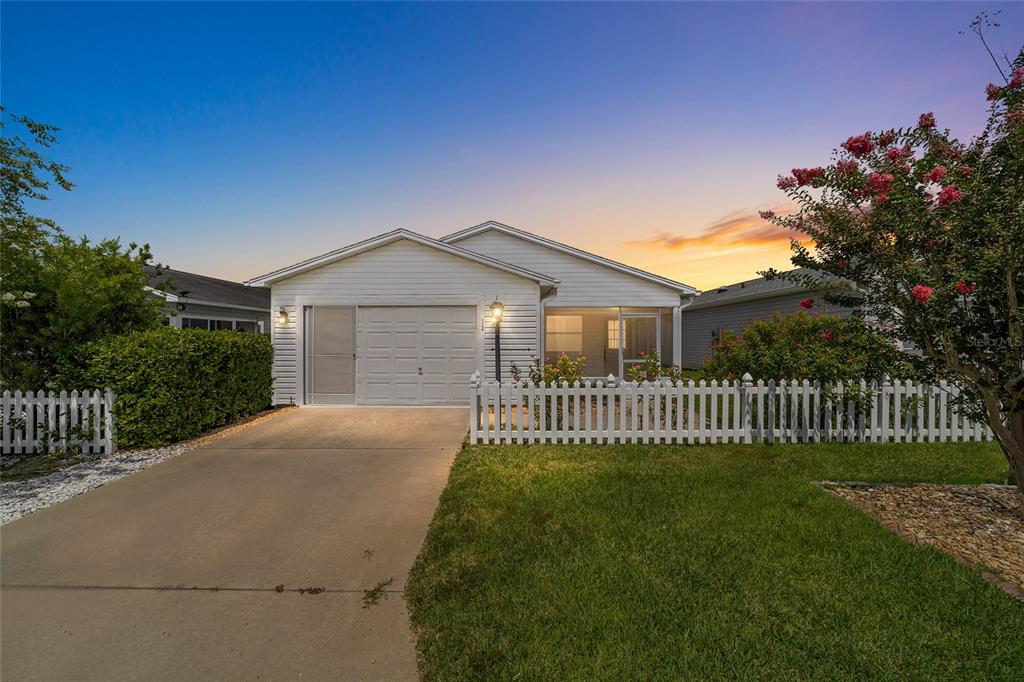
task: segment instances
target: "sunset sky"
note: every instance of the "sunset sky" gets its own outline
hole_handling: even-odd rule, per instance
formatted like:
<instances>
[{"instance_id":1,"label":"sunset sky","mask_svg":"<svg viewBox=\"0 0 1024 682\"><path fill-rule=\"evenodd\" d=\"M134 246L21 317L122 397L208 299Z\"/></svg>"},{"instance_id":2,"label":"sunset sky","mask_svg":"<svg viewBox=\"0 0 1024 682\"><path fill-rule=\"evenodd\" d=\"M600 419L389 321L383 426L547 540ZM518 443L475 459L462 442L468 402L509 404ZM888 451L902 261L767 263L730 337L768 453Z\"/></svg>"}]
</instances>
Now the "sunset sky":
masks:
<instances>
[{"instance_id":1,"label":"sunset sky","mask_svg":"<svg viewBox=\"0 0 1024 682\"><path fill-rule=\"evenodd\" d=\"M4 4L2 10L2 101L7 110L62 127L53 157L68 164L76 187L33 209L56 220L70 233L151 243L156 258L171 267L241 280L400 226L436 237L493 218L705 289L754 276L757 270L788 265L788 236L757 219L757 209L783 206L775 175L796 166L821 165L847 135L913 123L921 112L934 110L940 125L965 138L978 130L985 116L984 86L998 75L976 38L959 34L980 9L1003 10L991 40L998 49L1015 53L1024 37L1024 4L410 4Z\"/></svg>"}]
</instances>

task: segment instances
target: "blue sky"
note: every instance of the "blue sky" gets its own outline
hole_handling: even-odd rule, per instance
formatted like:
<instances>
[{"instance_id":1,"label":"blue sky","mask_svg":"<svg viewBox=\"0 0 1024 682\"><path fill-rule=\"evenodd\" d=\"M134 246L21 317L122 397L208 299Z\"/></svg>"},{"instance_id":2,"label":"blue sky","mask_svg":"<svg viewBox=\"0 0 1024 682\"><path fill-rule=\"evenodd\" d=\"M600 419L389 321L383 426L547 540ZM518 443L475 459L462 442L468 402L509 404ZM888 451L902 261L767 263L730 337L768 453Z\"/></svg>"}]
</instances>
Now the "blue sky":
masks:
<instances>
[{"instance_id":1,"label":"blue sky","mask_svg":"<svg viewBox=\"0 0 1024 682\"><path fill-rule=\"evenodd\" d=\"M850 134L912 123L921 111L934 111L942 125L965 137L978 130L985 116L984 85L998 76L977 41L959 34L979 9L1003 10L993 44L1015 53L1024 34L1024 5L1018 4L270 4L2 4L1 98L8 110L62 127L55 157L71 166L76 188L37 208L73 233L151 243L158 260L177 268L240 280L399 226L436 236L493 218L705 288L755 275L756 269L787 264L785 239L767 239L755 211L783 201L773 182L780 171L827 162L829 151ZM658 234L696 238L673 250L652 239Z\"/></svg>"}]
</instances>

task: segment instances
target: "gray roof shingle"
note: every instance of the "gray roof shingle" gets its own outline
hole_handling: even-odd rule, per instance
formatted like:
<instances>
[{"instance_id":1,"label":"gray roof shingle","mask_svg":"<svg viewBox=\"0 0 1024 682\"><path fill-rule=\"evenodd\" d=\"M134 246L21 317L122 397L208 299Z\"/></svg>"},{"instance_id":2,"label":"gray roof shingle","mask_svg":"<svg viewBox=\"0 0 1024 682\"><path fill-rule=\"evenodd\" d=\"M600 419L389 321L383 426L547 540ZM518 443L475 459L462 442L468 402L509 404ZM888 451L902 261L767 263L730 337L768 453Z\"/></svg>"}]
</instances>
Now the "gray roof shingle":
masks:
<instances>
[{"instance_id":1,"label":"gray roof shingle","mask_svg":"<svg viewBox=\"0 0 1024 682\"><path fill-rule=\"evenodd\" d=\"M695 298L693 302L686 310L691 310L719 305L750 298L785 294L805 289L804 287L785 279L774 279L770 280L762 277L723 286L703 292ZM798 272L802 269L796 269L788 272Z\"/></svg>"},{"instance_id":2,"label":"gray roof shingle","mask_svg":"<svg viewBox=\"0 0 1024 682\"><path fill-rule=\"evenodd\" d=\"M269 310L271 293L269 289L250 287L240 283L163 267L158 269L154 266L145 266L149 276L149 285L175 295L193 300L250 307Z\"/></svg>"}]
</instances>

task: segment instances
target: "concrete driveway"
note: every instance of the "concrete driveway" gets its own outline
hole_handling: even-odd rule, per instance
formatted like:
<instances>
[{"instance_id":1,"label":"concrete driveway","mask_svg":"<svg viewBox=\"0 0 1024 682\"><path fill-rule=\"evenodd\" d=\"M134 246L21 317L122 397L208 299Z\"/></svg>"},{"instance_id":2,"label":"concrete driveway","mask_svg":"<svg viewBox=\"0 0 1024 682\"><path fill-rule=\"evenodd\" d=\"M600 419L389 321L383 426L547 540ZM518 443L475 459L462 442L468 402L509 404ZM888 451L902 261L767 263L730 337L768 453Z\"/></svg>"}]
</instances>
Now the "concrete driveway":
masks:
<instances>
[{"instance_id":1,"label":"concrete driveway","mask_svg":"<svg viewBox=\"0 0 1024 682\"><path fill-rule=\"evenodd\" d=\"M467 431L465 409L308 409L293 410L179 457L2 527L2 600L0 604L0 675L5 680L108 680L259 679L265 680L416 679L416 658L402 591L448 476L449 467ZM365 591L380 585L384 591L377 604L364 607Z\"/></svg>"}]
</instances>

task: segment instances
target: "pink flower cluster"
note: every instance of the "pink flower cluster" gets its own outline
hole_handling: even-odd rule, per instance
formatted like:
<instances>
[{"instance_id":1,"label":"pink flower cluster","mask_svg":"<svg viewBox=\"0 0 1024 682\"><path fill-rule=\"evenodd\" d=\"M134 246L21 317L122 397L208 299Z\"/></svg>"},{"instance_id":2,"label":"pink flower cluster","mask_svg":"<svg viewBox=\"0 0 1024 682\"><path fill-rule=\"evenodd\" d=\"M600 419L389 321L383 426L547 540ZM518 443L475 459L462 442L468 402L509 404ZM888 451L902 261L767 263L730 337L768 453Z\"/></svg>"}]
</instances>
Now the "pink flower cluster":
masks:
<instances>
[{"instance_id":1,"label":"pink flower cluster","mask_svg":"<svg viewBox=\"0 0 1024 682\"><path fill-rule=\"evenodd\" d=\"M856 172L859 168L858 164L855 160L849 159L841 160L837 162L835 167L837 172L846 175L850 175Z\"/></svg>"},{"instance_id":2,"label":"pink flower cluster","mask_svg":"<svg viewBox=\"0 0 1024 682\"><path fill-rule=\"evenodd\" d=\"M1012 90L1021 87L1024 83L1024 66L1014 70L1009 81L1005 87L1000 87L990 82L986 87L986 96L989 101L993 101L999 99L1004 95L1006 91Z\"/></svg>"},{"instance_id":3,"label":"pink flower cluster","mask_svg":"<svg viewBox=\"0 0 1024 682\"><path fill-rule=\"evenodd\" d=\"M944 186L938 193L938 204L941 206L946 206L960 200L965 195L957 185L951 185Z\"/></svg>"},{"instance_id":4,"label":"pink flower cluster","mask_svg":"<svg viewBox=\"0 0 1024 682\"><path fill-rule=\"evenodd\" d=\"M906 147L894 148L889 149L886 154L887 159L895 163L900 163L911 157L912 153L912 148L904 146Z\"/></svg>"},{"instance_id":5,"label":"pink flower cluster","mask_svg":"<svg viewBox=\"0 0 1024 682\"><path fill-rule=\"evenodd\" d=\"M925 303L930 299L934 292L934 288L919 284L913 287L911 291L912 295L916 302L921 304Z\"/></svg>"},{"instance_id":6,"label":"pink flower cluster","mask_svg":"<svg viewBox=\"0 0 1024 682\"><path fill-rule=\"evenodd\" d=\"M798 183L796 179L791 176L780 177L777 182L777 187L782 190L786 190L796 188Z\"/></svg>"},{"instance_id":7,"label":"pink flower cluster","mask_svg":"<svg viewBox=\"0 0 1024 682\"><path fill-rule=\"evenodd\" d=\"M791 172L799 186L809 185L812 184L815 178L822 174L824 169L820 167L814 168L793 168Z\"/></svg>"},{"instance_id":8,"label":"pink flower cluster","mask_svg":"<svg viewBox=\"0 0 1024 682\"><path fill-rule=\"evenodd\" d=\"M947 174L946 168L940 166L936 166L930 171L924 175L924 179L929 182L940 183Z\"/></svg>"},{"instance_id":9,"label":"pink flower cluster","mask_svg":"<svg viewBox=\"0 0 1024 682\"><path fill-rule=\"evenodd\" d=\"M937 125L934 113L928 112L920 115L918 123L919 127L926 130L930 129L934 129Z\"/></svg>"},{"instance_id":10,"label":"pink flower cluster","mask_svg":"<svg viewBox=\"0 0 1024 682\"><path fill-rule=\"evenodd\" d=\"M974 283L967 283L962 281L958 281L954 286L955 291L959 294L964 296L968 296L974 293L978 286Z\"/></svg>"},{"instance_id":11,"label":"pink flower cluster","mask_svg":"<svg viewBox=\"0 0 1024 682\"><path fill-rule=\"evenodd\" d=\"M858 158L865 156L875 149L875 144L872 140L870 130L862 135L849 137L841 146L853 155Z\"/></svg>"},{"instance_id":12,"label":"pink flower cluster","mask_svg":"<svg viewBox=\"0 0 1024 682\"><path fill-rule=\"evenodd\" d=\"M876 201L885 201L888 197L890 191L895 177L889 173L872 173L868 178L868 187L876 196Z\"/></svg>"}]
</instances>

